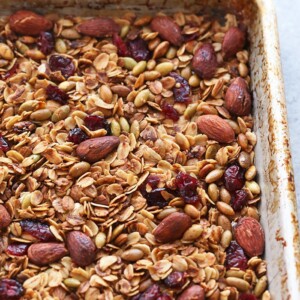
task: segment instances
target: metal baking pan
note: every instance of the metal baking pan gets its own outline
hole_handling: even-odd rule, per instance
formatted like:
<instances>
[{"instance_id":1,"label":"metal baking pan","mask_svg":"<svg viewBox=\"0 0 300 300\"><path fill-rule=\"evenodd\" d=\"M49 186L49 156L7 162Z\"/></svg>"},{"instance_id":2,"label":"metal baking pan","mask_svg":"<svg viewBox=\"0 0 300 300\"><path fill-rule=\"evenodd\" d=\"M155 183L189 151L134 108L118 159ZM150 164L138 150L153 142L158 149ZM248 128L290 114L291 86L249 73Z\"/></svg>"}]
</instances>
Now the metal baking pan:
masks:
<instances>
[{"instance_id":1,"label":"metal baking pan","mask_svg":"<svg viewBox=\"0 0 300 300\"><path fill-rule=\"evenodd\" d=\"M169 12L180 11L193 13L211 9L213 12L232 11L243 16L244 20L248 23L250 44L250 63L252 79L252 88L254 99L254 109L255 129L258 141L255 151L260 184L262 191L262 199L260 208L261 222L265 230L266 238L265 257L268 263L268 271L269 289L273 299L300 299L300 243L297 211L290 152L284 91L281 69L278 38L275 11L271 0L163 0L130 0L126 1L118 0L38 0L26 1L22 0L6 1L1 0L0 4L1 14L8 14L20 8L27 8L42 12L58 11L59 13L81 15L117 14L124 10L133 10L140 13L160 11Z\"/></svg>"}]
</instances>

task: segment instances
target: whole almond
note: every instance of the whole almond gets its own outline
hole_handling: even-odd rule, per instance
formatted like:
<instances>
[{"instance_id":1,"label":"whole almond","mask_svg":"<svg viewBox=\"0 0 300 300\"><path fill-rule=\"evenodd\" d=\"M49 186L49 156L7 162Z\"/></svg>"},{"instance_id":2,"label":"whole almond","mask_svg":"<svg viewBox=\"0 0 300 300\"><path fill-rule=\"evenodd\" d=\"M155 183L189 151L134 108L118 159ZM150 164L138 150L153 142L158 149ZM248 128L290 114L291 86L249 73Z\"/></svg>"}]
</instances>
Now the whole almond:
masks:
<instances>
[{"instance_id":1,"label":"whole almond","mask_svg":"<svg viewBox=\"0 0 300 300\"><path fill-rule=\"evenodd\" d=\"M164 16L157 16L152 19L151 25L151 29L156 32L158 32L161 38L167 41L176 46L180 46L182 44L183 40L183 36L182 36L180 28L177 23L174 22L170 17Z\"/></svg>"},{"instance_id":2,"label":"whole almond","mask_svg":"<svg viewBox=\"0 0 300 300\"><path fill-rule=\"evenodd\" d=\"M249 217L244 217L240 219L235 228L235 237L238 244L242 247L246 254L250 257L261 255L264 251L265 239L264 232L260 224L256 219Z\"/></svg>"},{"instance_id":3,"label":"whole almond","mask_svg":"<svg viewBox=\"0 0 300 300\"><path fill-rule=\"evenodd\" d=\"M251 96L249 92L248 87L244 79L240 77L237 77L230 85L226 92L225 99L225 106L228 110L230 112L238 116L244 116L250 114L251 108Z\"/></svg>"},{"instance_id":4,"label":"whole almond","mask_svg":"<svg viewBox=\"0 0 300 300\"><path fill-rule=\"evenodd\" d=\"M28 249L28 255L30 262L31 262L39 266L44 266L52 263L57 261L68 254L68 251L63 243L38 243L31 245Z\"/></svg>"},{"instance_id":5,"label":"whole almond","mask_svg":"<svg viewBox=\"0 0 300 300\"><path fill-rule=\"evenodd\" d=\"M120 27L119 26L115 21L110 18L106 17L97 17L99 18L95 18L87 20L83 22L77 26L77 31L82 34L90 36L99 38L104 37L109 37L113 35L114 33L118 33L120 31Z\"/></svg>"},{"instance_id":6,"label":"whole almond","mask_svg":"<svg viewBox=\"0 0 300 300\"><path fill-rule=\"evenodd\" d=\"M222 45L222 49L224 53L225 58L229 58L234 56L237 52L242 50L244 47L246 39L246 35L245 31L242 30L237 27L231 27L226 33L224 37Z\"/></svg>"},{"instance_id":7,"label":"whole almond","mask_svg":"<svg viewBox=\"0 0 300 300\"><path fill-rule=\"evenodd\" d=\"M70 255L73 261L74 262L79 266L83 267L88 265L92 263L95 259L96 255L96 247L94 243L91 239L90 237L79 231L73 231L67 234L67 246L70 253Z\"/></svg>"},{"instance_id":8,"label":"whole almond","mask_svg":"<svg viewBox=\"0 0 300 300\"><path fill-rule=\"evenodd\" d=\"M194 55L192 62L192 68L195 73L200 77L204 79L211 79L214 75L218 65L217 60L217 59L213 46L209 43L205 43L197 49Z\"/></svg>"},{"instance_id":9,"label":"whole almond","mask_svg":"<svg viewBox=\"0 0 300 300\"><path fill-rule=\"evenodd\" d=\"M187 229L191 227L192 225L192 221L190 217L184 213L176 212L174 212L161 221L161 223L157 226L153 232L155 238L158 242L165 243L171 242L181 238Z\"/></svg>"},{"instance_id":10,"label":"whole almond","mask_svg":"<svg viewBox=\"0 0 300 300\"><path fill-rule=\"evenodd\" d=\"M93 163L98 161L105 157L113 151L119 145L120 141L118 137L114 136L102 136L104 137L100 137L86 140L79 144L76 150L77 155L83 160L84 160L90 163Z\"/></svg>"},{"instance_id":11,"label":"whole almond","mask_svg":"<svg viewBox=\"0 0 300 300\"><path fill-rule=\"evenodd\" d=\"M205 298L205 293L203 288L199 285L192 285L186 289L178 296L177 300L204 300Z\"/></svg>"},{"instance_id":12,"label":"whole almond","mask_svg":"<svg viewBox=\"0 0 300 300\"><path fill-rule=\"evenodd\" d=\"M224 143L230 143L234 140L235 136L234 132L230 125L223 119L220 117L216 115L203 115L199 117L198 118L196 122L201 133L205 134L207 135L209 139L216 140L217 142Z\"/></svg>"},{"instance_id":13,"label":"whole almond","mask_svg":"<svg viewBox=\"0 0 300 300\"><path fill-rule=\"evenodd\" d=\"M7 210L4 206L0 204L0 229L4 228L8 226L9 226L9 225L11 221L11 217Z\"/></svg>"},{"instance_id":14,"label":"whole almond","mask_svg":"<svg viewBox=\"0 0 300 300\"><path fill-rule=\"evenodd\" d=\"M43 16L37 14L31 11L24 10L20 10L10 16L9 20L9 24L12 31L19 34L33 36L39 35L42 32L51 30L53 26L53 23L49 20Z\"/></svg>"}]
</instances>

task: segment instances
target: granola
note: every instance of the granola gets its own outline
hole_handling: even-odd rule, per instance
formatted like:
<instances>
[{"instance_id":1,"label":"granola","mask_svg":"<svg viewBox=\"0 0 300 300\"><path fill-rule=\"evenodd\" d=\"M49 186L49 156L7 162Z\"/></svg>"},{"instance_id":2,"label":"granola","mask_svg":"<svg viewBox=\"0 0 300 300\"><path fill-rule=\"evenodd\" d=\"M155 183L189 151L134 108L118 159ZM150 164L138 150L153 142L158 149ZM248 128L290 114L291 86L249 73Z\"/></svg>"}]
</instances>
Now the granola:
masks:
<instances>
[{"instance_id":1,"label":"granola","mask_svg":"<svg viewBox=\"0 0 300 300\"><path fill-rule=\"evenodd\" d=\"M29 11L19 11L8 17L1 17L0 56L1 89L0 112L1 121L0 150L0 299L96 299L110 300L134 299L180 300L197 299L271 299L267 290L266 263L262 257L265 240L257 205L260 200L260 188L257 182L253 151L256 141L251 114L252 101L248 86L250 82L245 26L235 15L227 14L222 22L212 16L177 13L173 15L137 16L133 11L115 18L101 17L89 19L76 16L39 15Z\"/></svg>"}]
</instances>

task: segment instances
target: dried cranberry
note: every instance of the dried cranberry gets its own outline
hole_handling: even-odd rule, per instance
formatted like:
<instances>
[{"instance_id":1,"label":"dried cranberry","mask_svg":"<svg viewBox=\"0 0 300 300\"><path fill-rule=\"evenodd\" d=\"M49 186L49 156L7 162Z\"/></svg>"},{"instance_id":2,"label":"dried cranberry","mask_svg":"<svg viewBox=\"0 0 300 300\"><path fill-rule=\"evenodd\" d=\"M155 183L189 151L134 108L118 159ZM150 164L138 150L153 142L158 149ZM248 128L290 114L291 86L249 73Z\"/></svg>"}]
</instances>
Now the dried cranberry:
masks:
<instances>
[{"instance_id":1,"label":"dried cranberry","mask_svg":"<svg viewBox=\"0 0 300 300\"><path fill-rule=\"evenodd\" d=\"M145 182L146 182L146 184L150 185L152 189L156 188L157 187L160 180L158 176L156 175L155 175L152 174L148 176Z\"/></svg>"},{"instance_id":2,"label":"dried cranberry","mask_svg":"<svg viewBox=\"0 0 300 300\"><path fill-rule=\"evenodd\" d=\"M158 300L172 300L172 299L169 295L164 293L165 294L163 294L156 299Z\"/></svg>"},{"instance_id":3,"label":"dried cranberry","mask_svg":"<svg viewBox=\"0 0 300 300\"><path fill-rule=\"evenodd\" d=\"M10 148L8 143L6 139L0 134L0 150L1 150L6 153L8 151L9 151Z\"/></svg>"},{"instance_id":4,"label":"dried cranberry","mask_svg":"<svg viewBox=\"0 0 300 300\"><path fill-rule=\"evenodd\" d=\"M113 44L117 47L118 55L122 57L130 56L130 54L128 50L127 46L120 36L116 33L113 36Z\"/></svg>"},{"instance_id":5,"label":"dried cranberry","mask_svg":"<svg viewBox=\"0 0 300 300\"><path fill-rule=\"evenodd\" d=\"M177 121L179 119L179 115L175 108L172 105L165 102L162 105L162 111L166 117L167 118L174 120L172 121Z\"/></svg>"},{"instance_id":6,"label":"dried cranberry","mask_svg":"<svg viewBox=\"0 0 300 300\"><path fill-rule=\"evenodd\" d=\"M86 127L93 131L100 129L104 129L108 131L109 131L110 127L107 121L104 117L95 115L90 115L92 116L86 116L84 120Z\"/></svg>"},{"instance_id":7,"label":"dried cranberry","mask_svg":"<svg viewBox=\"0 0 300 300\"><path fill-rule=\"evenodd\" d=\"M199 197L197 191L198 184L198 180L195 178L186 173L181 172L176 176L175 180L175 184L179 194L184 200L187 203L191 204L195 204L199 201Z\"/></svg>"},{"instance_id":8,"label":"dried cranberry","mask_svg":"<svg viewBox=\"0 0 300 300\"><path fill-rule=\"evenodd\" d=\"M48 55L51 53L54 48L54 42L55 44L54 38L52 33L48 32L41 32L37 40L37 44L38 48L43 54Z\"/></svg>"},{"instance_id":9,"label":"dried cranberry","mask_svg":"<svg viewBox=\"0 0 300 300\"><path fill-rule=\"evenodd\" d=\"M247 204L248 196L247 192L244 190L238 190L234 192L231 199L231 204L234 210L237 211L241 211L243 207Z\"/></svg>"},{"instance_id":10,"label":"dried cranberry","mask_svg":"<svg viewBox=\"0 0 300 300\"><path fill-rule=\"evenodd\" d=\"M234 267L239 268L243 270L246 270L247 268L247 259L242 248L240 247L236 241L232 241L226 251L226 256L225 265L227 269L233 268Z\"/></svg>"},{"instance_id":11,"label":"dried cranberry","mask_svg":"<svg viewBox=\"0 0 300 300\"><path fill-rule=\"evenodd\" d=\"M76 127L76 128L70 130L68 136L68 141L73 142L75 144L79 144L84 141L88 139L88 135L81 129Z\"/></svg>"},{"instance_id":12,"label":"dried cranberry","mask_svg":"<svg viewBox=\"0 0 300 300\"><path fill-rule=\"evenodd\" d=\"M127 44L130 55L132 57L138 62L144 60L148 61L151 57L151 52L149 51L147 42L143 40L144 39L138 37L136 39L128 41L128 43Z\"/></svg>"},{"instance_id":13,"label":"dried cranberry","mask_svg":"<svg viewBox=\"0 0 300 300\"><path fill-rule=\"evenodd\" d=\"M56 55L52 55L49 60L49 67L52 72L59 71L61 71L62 75L66 78L70 77L71 76L75 73L75 66L71 58L66 57L64 56Z\"/></svg>"},{"instance_id":14,"label":"dried cranberry","mask_svg":"<svg viewBox=\"0 0 300 300\"><path fill-rule=\"evenodd\" d=\"M11 244L7 247L6 252L11 255L18 256L22 256L27 254L27 251L29 247L29 244L19 243L15 243Z\"/></svg>"},{"instance_id":15,"label":"dried cranberry","mask_svg":"<svg viewBox=\"0 0 300 300\"><path fill-rule=\"evenodd\" d=\"M20 299L24 292L22 285L17 281L13 279L4 279L0 280L0 299L3 300L16 300Z\"/></svg>"},{"instance_id":16,"label":"dried cranberry","mask_svg":"<svg viewBox=\"0 0 300 300\"><path fill-rule=\"evenodd\" d=\"M244 170L238 165L230 165L225 171L224 176L225 186L227 190L231 192L242 189L242 186L243 188L245 182L244 175Z\"/></svg>"},{"instance_id":17,"label":"dried cranberry","mask_svg":"<svg viewBox=\"0 0 300 300\"><path fill-rule=\"evenodd\" d=\"M176 271L174 271L164 279L164 283L167 287L172 288L181 288L186 282L186 280L185 273Z\"/></svg>"},{"instance_id":18,"label":"dried cranberry","mask_svg":"<svg viewBox=\"0 0 300 300\"><path fill-rule=\"evenodd\" d=\"M3 80L5 80L9 78L16 73L17 69L19 65L16 61L15 64L11 67L12 68L8 70L3 76Z\"/></svg>"},{"instance_id":19,"label":"dried cranberry","mask_svg":"<svg viewBox=\"0 0 300 300\"><path fill-rule=\"evenodd\" d=\"M174 98L176 102L187 103L189 103L191 100L190 94L191 96L191 90L188 81L181 76L175 72L171 72L170 75L172 77L176 80L176 83L173 89Z\"/></svg>"},{"instance_id":20,"label":"dried cranberry","mask_svg":"<svg viewBox=\"0 0 300 300\"><path fill-rule=\"evenodd\" d=\"M239 296L239 300L258 300L258 299L255 295L251 294L240 294Z\"/></svg>"},{"instance_id":21,"label":"dried cranberry","mask_svg":"<svg viewBox=\"0 0 300 300\"><path fill-rule=\"evenodd\" d=\"M27 220L21 220L20 223L23 232L29 234L34 237L40 241L47 242L54 241L56 240L54 236L50 230L50 228L48 224L42 223L36 220L29 220L25 219Z\"/></svg>"},{"instance_id":22,"label":"dried cranberry","mask_svg":"<svg viewBox=\"0 0 300 300\"><path fill-rule=\"evenodd\" d=\"M157 206L161 208L162 208L168 205L168 201L163 197L161 192L167 190L164 188L159 188L155 189L150 192L145 194L144 197L146 198L148 206Z\"/></svg>"},{"instance_id":23,"label":"dried cranberry","mask_svg":"<svg viewBox=\"0 0 300 300\"><path fill-rule=\"evenodd\" d=\"M155 284L151 286L140 296L139 300L157 300L158 297L162 295L161 294L159 286L156 284Z\"/></svg>"},{"instance_id":24,"label":"dried cranberry","mask_svg":"<svg viewBox=\"0 0 300 300\"><path fill-rule=\"evenodd\" d=\"M62 104L66 104L69 98L68 94L66 93L62 90L57 87L58 86L52 85L51 84L47 86L46 90L47 100L52 100L57 101Z\"/></svg>"}]
</instances>

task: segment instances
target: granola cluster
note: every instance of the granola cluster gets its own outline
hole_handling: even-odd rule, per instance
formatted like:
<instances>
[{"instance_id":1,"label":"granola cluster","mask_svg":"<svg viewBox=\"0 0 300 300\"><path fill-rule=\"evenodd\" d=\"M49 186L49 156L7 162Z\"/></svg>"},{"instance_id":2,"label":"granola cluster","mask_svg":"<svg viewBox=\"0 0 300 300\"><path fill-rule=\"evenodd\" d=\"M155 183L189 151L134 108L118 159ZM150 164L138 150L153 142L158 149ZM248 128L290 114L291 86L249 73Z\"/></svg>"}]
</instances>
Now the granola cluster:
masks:
<instances>
[{"instance_id":1,"label":"granola cluster","mask_svg":"<svg viewBox=\"0 0 300 300\"><path fill-rule=\"evenodd\" d=\"M130 11L117 18L99 17L91 19L51 14L42 16L29 11L19 11L8 17L1 17L0 56L0 119L0 299L9 299L164 300L198 300L271 299L267 289L266 263L261 257L264 250L264 234L259 221L260 188L256 180L253 149L256 143L251 110L252 101L248 86L250 82L245 25L229 13L220 21L212 16L177 13L173 15L137 16Z\"/></svg>"}]
</instances>

